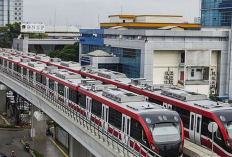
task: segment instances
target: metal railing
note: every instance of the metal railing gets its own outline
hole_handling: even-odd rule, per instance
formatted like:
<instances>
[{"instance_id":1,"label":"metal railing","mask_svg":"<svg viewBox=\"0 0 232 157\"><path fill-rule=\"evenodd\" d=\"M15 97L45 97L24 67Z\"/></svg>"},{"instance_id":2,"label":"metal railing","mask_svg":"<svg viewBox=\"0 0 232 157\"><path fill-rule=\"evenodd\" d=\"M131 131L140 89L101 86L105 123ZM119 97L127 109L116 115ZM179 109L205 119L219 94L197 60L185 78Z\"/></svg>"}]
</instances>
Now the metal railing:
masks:
<instances>
[{"instance_id":1,"label":"metal railing","mask_svg":"<svg viewBox=\"0 0 232 157\"><path fill-rule=\"evenodd\" d=\"M107 123L95 115L89 112L85 109L78 105L72 102L73 105L78 107L78 108L86 113L86 115L84 115L70 107L69 105L65 104L65 102L58 100L58 96L64 100L64 96L61 95L52 90L39 82L32 80L26 76L21 74L17 72L9 72L10 69L0 65L0 72L5 74L7 76L21 83L30 90L40 95L46 100L53 104L53 106L60 110L62 112L67 115L74 120L78 124L94 135L96 137L105 143L116 151L121 155L125 157L161 157L161 156L157 154L153 151L134 139L128 136L126 137L128 138L127 143L123 143L120 139L120 137L121 131L108 123ZM109 132L108 126L112 128L112 132ZM107 129L104 128L105 125L108 125ZM115 136L115 132L117 132L117 137ZM91 120L92 116L94 119L94 121ZM54 95L49 94L54 92ZM96 120L98 120L98 123L96 123ZM47 92L44 90L46 88Z\"/></svg>"}]
</instances>

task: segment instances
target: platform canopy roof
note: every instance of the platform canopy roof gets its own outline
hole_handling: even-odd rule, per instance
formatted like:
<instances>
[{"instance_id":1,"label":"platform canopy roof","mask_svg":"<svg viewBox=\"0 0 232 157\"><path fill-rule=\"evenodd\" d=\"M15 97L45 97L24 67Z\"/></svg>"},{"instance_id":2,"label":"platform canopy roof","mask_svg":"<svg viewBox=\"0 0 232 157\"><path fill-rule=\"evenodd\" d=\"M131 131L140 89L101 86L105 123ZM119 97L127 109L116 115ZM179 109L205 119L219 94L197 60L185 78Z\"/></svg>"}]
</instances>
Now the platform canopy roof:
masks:
<instances>
[{"instance_id":1,"label":"platform canopy roof","mask_svg":"<svg viewBox=\"0 0 232 157\"><path fill-rule=\"evenodd\" d=\"M98 50L91 52L86 55L90 56L101 57L112 57L112 55L102 50Z\"/></svg>"}]
</instances>

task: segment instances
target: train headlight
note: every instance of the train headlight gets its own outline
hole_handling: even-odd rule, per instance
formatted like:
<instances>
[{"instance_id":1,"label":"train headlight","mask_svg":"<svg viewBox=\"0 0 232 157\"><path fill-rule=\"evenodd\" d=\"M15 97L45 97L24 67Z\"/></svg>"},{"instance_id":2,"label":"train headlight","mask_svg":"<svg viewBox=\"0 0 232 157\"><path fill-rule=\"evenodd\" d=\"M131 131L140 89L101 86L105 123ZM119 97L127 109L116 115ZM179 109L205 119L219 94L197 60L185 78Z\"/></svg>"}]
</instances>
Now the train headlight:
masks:
<instances>
[{"instance_id":1,"label":"train headlight","mask_svg":"<svg viewBox=\"0 0 232 157\"><path fill-rule=\"evenodd\" d=\"M159 152L158 148L155 144L151 143L151 147L152 151L153 151L157 153L159 153Z\"/></svg>"},{"instance_id":2,"label":"train headlight","mask_svg":"<svg viewBox=\"0 0 232 157\"><path fill-rule=\"evenodd\" d=\"M157 149L156 148L154 144L151 144L151 149L153 150Z\"/></svg>"},{"instance_id":3,"label":"train headlight","mask_svg":"<svg viewBox=\"0 0 232 157\"><path fill-rule=\"evenodd\" d=\"M228 147L231 147L232 145L230 141L228 140L226 140L226 143Z\"/></svg>"},{"instance_id":4,"label":"train headlight","mask_svg":"<svg viewBox=\"0 0 232 157\"><path fill-rule=\"evenodd\" d=\"M182 151L184 146L184 142L181 142L180 146L179 147L179 152L181 152Z\"/></svg>"}]
</instances>

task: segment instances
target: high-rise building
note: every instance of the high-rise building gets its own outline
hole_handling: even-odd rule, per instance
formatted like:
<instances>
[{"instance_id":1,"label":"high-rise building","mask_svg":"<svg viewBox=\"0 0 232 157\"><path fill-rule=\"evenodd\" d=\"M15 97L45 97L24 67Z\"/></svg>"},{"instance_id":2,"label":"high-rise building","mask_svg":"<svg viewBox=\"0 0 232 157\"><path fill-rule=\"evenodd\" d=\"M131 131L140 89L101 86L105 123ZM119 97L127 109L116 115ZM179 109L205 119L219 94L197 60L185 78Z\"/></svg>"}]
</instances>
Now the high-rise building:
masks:
<instances>
[{"instance_id":1,"label":"high-rise building","mask_svg":"<svg viewBox=\"0 0 232 157\"><path fill-rule=\"evenodd\" d=\"M5 26L6 24L11 23L19 22L19 23L23 22L23 0L0 0L0 26Z\"/></svg>"},{"instance_id":2,"label":"high-rise building","mask_svg":"<svg viewBox=\"0 0 232 157\"><path fill-rule=\"evenodd\" d=\"M201 13L201 26L204 27L230 27L231 25L232 4L232 0L202 0Z\"/></svg>"}]
</instances>

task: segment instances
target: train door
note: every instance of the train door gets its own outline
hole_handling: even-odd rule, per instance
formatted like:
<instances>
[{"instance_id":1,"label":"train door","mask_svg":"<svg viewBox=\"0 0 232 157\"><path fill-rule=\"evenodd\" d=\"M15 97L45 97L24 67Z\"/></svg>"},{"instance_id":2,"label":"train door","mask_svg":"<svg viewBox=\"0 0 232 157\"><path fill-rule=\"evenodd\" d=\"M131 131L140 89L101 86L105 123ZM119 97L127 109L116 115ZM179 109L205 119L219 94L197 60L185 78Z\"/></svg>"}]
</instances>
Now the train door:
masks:
<instances>
[{"instance_id":1,"label":"train door","mask_svg":"<svg viewBox=\"0 0 232 157\"><path fill-rule=\"evenodd\" d=\"M87 114L87 118L90 119L91 115L92 102L92 98L87 96L86 97L86 109L87 113L85 114Z\"/></svg>"},{"instance_id":2,"label":"train door","mask_svg":"<svg viewBox=\"0 0 232 157\"><path fill-rule=\"evenodd\" d=\"M189 133L190 140L194 142L195 143L200 145L201 143L201 131L202 119L202 115L201 115L191 112L190 114L190 118Z\"/></svg>"},{"instance_id":3,"label":"train door","mask_svg":"<svg viewBox=\"0 0 232 157\"><path fill-rule=\"evenodd\" d=\"M36 72L33 72L33 80L35 87L36 85Z\"/></svg>"},{"instance_id":4,"label":"train door","mask_svg":"<svg viewBox=\"0 0 232 157\"><path fill-rule=\"evenodd\" d=\"M106 131L108 131L108 119L109 111L109 107L103 104L102 105L102 114L101 119L103 119L103 129Z\"/></svg>"},{"instance_id":5,"label":"train door","mask_svg":"<svg viewBox=\"0 0 232 157\"><path fill-rule=\"evenodd\" d=\"M30 82L29 74L29 70L27 68L26 70L27 72L26 73L27 81Z\"/></svg>"},{"instance_id":6,"label":"train door","mask_svg":"<svg viewBox=\"0 0 232 157\"><path fill-rule=\"evenodd\" d=\"M127 144L128 140L128 138L130 135L130 128L131 124L130 126L131 118L123 114L122 117L122 121L121 134L122 142Z\"/></svg>"},{"instance_id":7,"label":"train door","mask_svg":"<svg viewBox=\"0 0 232 157\"><path fill-rule=\"evenodd\" d=\"M58 99L58 82L54 82L54 94L56 99Z\"/></svg>"},{"instance_id":8,"label":"train door","mask_svg":"<svg viewBox=\"0 0 232 157\"><path fill-rule=\"evenodd\" d=\"M64 94L64 102L68 107L69 101L69 88L65 86L64 91L65 89Z\"/></svg>"},{"instance_id":9,"label":"train door","mask_svg":"<svg viewBox=\"0 0 232 157\"><path fill-rule=\"evenodd\" d=\"M49 78L46 78L46 85L45 90L46 88L46 94L49 94Z\"/></svg>"}]
</instances>

